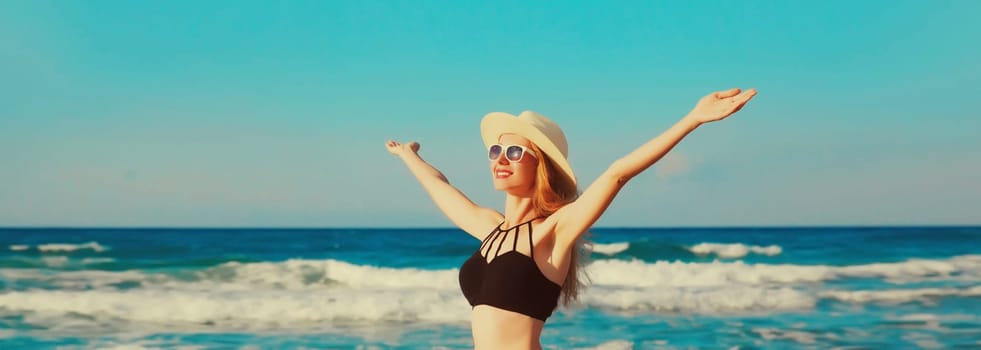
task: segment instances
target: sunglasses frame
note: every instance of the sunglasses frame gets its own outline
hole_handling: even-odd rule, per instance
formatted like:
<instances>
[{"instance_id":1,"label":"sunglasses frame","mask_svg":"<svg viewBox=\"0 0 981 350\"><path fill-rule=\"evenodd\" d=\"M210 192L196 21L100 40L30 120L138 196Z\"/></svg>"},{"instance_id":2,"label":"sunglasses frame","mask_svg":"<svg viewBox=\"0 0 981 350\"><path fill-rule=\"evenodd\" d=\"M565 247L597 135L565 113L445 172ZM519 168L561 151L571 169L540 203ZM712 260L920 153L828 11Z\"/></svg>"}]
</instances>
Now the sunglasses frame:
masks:
<instances>
[{"instance_id":1,"label":"sunglasses frame","mask_svg":"<svg viewBox=\"0 0 981 350\"><path fill-rule=\"evenodd\" d=\"M502 155L507 159L512 162L518 162L522 160L525 154L530 154L534 158L538 159L537 154L531 149L525 146L514 144L493 144L488 147L488 151L487 156L490 161L495 161L499 160ZM514 160L507 156L508 151L511 147L517 147L522 150L518 158ZM491 157L491 149L495 146L500 146L501 150L500 154L494 158Z\"/></svg>"}]
</instances>

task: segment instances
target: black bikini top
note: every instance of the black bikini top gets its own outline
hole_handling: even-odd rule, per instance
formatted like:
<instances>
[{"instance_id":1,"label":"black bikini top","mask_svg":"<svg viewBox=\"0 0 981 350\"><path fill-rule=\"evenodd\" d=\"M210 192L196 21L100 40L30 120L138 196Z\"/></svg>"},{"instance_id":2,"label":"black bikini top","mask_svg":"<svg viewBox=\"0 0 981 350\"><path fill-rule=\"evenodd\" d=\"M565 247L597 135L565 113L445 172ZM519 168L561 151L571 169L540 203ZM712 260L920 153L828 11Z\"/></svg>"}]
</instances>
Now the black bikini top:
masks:
<instances>
[{"instance_id":1,"label":"black bikini top","mask_svg":"<svg viewBox=\"0 0 981 350\"><path fill-rule=\"evenodd\" d=\"M461 267L459 275L459 282L463 293L471 306L487 305L523 314L544 321L548 318L556 307L561 290L561 286L550 280L541 272L534 260L534 247L532 239L532 224L534 219L505 230L501 229L502 222L484 239L480 247ZM516 249L522 233L520 228L527 225L527 240L531 256L524 255ZM503 246L511 232L516 236L512 240L511 249L501 252Z\"/></svg>"}]
</instances>

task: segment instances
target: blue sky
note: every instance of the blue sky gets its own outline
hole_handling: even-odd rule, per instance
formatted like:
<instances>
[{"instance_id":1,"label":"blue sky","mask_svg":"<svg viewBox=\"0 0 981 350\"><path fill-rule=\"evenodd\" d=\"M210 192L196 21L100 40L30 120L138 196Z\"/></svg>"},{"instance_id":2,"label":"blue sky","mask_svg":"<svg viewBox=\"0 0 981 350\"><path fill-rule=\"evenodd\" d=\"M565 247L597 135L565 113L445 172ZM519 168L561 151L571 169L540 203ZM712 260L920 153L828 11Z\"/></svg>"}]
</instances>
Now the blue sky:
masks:
<instances>
[{"instance_id":1,"label":"blue sky","mask_svg":"<svg viewBox=\"0 0 981 350\"><path fill-rule=\"evenodd\" d=\"M493 190L477 126L486 112L535 110L559 122L570 140L570 162L585 186L613 161L669 127L708 92L732 87L757 88L760 94L737 116L697 129L667 157L627 185L597 226L898 225L981 224L981 117L976 104L981 91L980 1L739 1L539 2L317 1L257 2L3 1L0 10L0 226L207 226L372 227L450 226L401 163L383 149L386 139L421 142L421 154L477 203L502 210L503 194Z\"/></svg>"}]
</instances>

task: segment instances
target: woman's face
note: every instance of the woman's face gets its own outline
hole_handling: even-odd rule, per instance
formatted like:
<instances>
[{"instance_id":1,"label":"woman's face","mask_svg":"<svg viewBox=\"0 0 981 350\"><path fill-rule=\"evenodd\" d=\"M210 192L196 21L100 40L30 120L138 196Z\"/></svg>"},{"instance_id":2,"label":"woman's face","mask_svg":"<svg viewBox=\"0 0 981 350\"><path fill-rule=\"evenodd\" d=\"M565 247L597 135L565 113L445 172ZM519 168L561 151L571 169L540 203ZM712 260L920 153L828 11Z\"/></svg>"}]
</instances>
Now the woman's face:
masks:
<instances>
[{"instance_id":1,"label":"woman's face","mask_svg":"<svg viewBox=\"0 0 981 350\"><path fill-rule=\"evenodd\" d=\"M513 161L508 158L507 149L512 145L524 146L529 151L532 144L529 140L521 136L510 134L502 134L497 143L504 146L500 156L495 160L490 160L490 168L495 189L522 196L530 196L534 190L534 186L537 170L538 161L535 156L540 157L542 155L533 155L526 151L518 161Z\"/></svg>"}]
</instances>

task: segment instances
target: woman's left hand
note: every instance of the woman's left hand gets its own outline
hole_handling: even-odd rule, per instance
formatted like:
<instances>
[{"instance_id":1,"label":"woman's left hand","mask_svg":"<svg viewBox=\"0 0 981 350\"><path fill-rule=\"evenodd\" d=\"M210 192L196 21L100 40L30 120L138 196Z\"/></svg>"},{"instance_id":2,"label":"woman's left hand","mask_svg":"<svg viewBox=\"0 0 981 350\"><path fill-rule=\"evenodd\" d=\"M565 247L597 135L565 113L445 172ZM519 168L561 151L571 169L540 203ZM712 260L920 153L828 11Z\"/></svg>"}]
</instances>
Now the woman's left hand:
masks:
<instances>
[{"instance_id":1,"label":"woman's left hand","mask_svg":"<svg viewBox=\"0 0 981 350\"><path fill-rule=\"evenodd\" d=\"M715 92L702 98L685 118L689 119L700 124L721 120L738 111L751 99L758 93L755 89L751 89L741 92L740 88L735 88L728 90Z\"/></svg>"}]
</instances>

